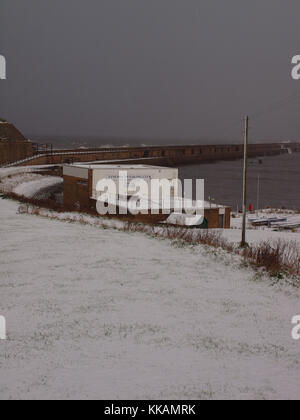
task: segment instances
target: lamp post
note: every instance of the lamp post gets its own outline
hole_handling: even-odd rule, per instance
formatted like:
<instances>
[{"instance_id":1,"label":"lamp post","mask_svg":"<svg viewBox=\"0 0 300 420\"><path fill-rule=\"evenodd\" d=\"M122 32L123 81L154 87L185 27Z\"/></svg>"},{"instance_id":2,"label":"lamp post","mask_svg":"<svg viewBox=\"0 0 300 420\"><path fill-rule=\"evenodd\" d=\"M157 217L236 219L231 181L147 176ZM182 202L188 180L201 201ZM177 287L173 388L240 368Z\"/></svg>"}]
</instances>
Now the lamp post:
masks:
<instances>
[{"instance_id":1,"label":"lamp post","mask_svg":"<svg viewBox=\"0 0 300 420\"><path fill-rule=\"evenodd\" d=\"M246 241L246 230L247 208L247 184L248 162L248 154L249 132L249 118L250 117L246 116L245 121L245 128L244 149L244 160L243 181L243 217L242 236L241 247L245 247L248 245Z\"/></svg>"}]
</instances>

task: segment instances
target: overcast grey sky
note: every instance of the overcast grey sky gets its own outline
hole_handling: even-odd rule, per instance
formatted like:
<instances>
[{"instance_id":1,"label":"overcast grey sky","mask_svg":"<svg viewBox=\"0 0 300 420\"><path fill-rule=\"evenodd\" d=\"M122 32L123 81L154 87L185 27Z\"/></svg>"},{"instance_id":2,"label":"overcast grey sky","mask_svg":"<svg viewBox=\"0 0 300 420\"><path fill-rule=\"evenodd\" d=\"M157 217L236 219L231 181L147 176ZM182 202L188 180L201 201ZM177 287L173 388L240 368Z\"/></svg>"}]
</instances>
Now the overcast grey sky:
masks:
<instances>
[{"instance_id":1,"label":"overcast grey sky","mask_svg":"<svg viewBox=\"0 0 300 420\"><path fill-rule=\"evenodd\" d=\"M252 114L265 109L275 102L300 93L300 83L291 79L291 57L300 53L299 23L300 13L300 0L53 0L1 0L0 27L0 53L7 57L8 81L0 81L0 115L12 121L27 135L37 139L41 136L97 136L103 138L116 137L148 139L177 139L186 142L193 140L214 141L237 140L241 135L242 125L239 121L247 113ZM251 119L251 139L300 139L300 98L260 117Z\"/></svg>"}]
</instances>

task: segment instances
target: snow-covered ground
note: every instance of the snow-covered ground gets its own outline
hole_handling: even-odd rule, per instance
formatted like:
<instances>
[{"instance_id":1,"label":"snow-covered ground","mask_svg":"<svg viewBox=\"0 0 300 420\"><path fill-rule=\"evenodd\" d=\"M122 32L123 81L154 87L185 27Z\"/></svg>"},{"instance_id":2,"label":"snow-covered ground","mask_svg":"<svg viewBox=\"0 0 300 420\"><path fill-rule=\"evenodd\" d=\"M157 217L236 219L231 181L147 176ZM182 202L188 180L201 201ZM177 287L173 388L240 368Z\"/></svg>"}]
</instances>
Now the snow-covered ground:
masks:
<instances>
[{"instance_id":1,"label":"snow-covered ground","mask_svg":"<svg viewBox=\"0 0 300 420\"><path fill-rule=\"evenodd\" d=\"M300 246L300 232L282 231L283 232L274 231L271 229L266 228L264 229L248 229L246 234L247 242L251 245L256 244L263 241L275 241L279 240L293 241L297 242ZM241 230L237 229L230 229L223 231L222 235L231 242L237 243L241 242Z\"/></svg>"},{"instance_id":2,"label":"snow-covered ground","mask_svg":"<svg viewBox=\"0 0 300 420\"><path fill-rule=\"evenodd\" d=\"M0 192L5 193L9 193L14 192L16 188L23 184L26 184L33 181L37 181L43 179L43 176L39 174L29 172L25 173L11 175L7 177L0 178Z\"/></svg>"},{"instance_id":3,"label":"snow-covered ground","mask_svg":"<svg viewBox=\"0 0 300 420\"><path fill-rule=\"evenodd\" d=\"M273 228L265 227L267 226L259 227L253 227L248 221L247 228L247 242L250 244L255 244L264 241L274 241L278 240L293 241L298 243L300 248L300 229L297 229L294 231L289 230L285 231L277 231ZM231 219L231 223L232 229L222 231L222 235L231 242L237 243L241 241L242 216L240 214L239 216ZM291 221L300 221L300 214L297 215L290 211L283 211L279 213L274 211L273 212L266 210L267 211L262 211L257 215L260 217L277 217L282 218L286 217ZM255 218L255 215L249 215L248 219Z\"/></svg>"},{"instance_id":4,"label":"snow-covered ground","mask_svg":"<svg viewBox=\"0 0 300 420\"><path fill-rule=\"evenodd\" d=\"M34 166L20 167L0 168L0 181L1 179L21 174L26 174L34 172L41 170L41 171L52 167L56 165L42 165L40 166Z\"/></svg>"},{"instance_id":5,"label":"snow-covered ground","mask_svg":"<svg viewBox=\"0 0 300 420\"><path fill-rule=\"evenodd\" d=\"M184 399L254 398L259 399L299 398L300 384L300 343L291 339L291 317L300 313L300 291L285 284L273 284L268 278L258 278L251 270L239 267L237 258L224 253L211 254L203 247L177 248L166 240L153 239L137 233L127 233L80 224L71 224L28 215L17 214L17 203L0 199L0 314L6 317L8 329L8 341L0 341L0 398L29 399L87 399L141 398Z\"/></svg>"},{"instance_id":6,"label":"snow-covered ground","mask_svg":"<svg viewBox=\"0 0 300 420\"><path fill-rule=\"evenodd\" d=\"M16 168L0 169L0 193L13 193L21 197L41 199L48 199L53 194L55 194L58 200L62 200L63 179L61 177L47 176L43 176L40 172L49 167L41 166L43 167L38 167L20 168Z\"/></svg>"},{"instance_id":7,"label":"snow-covered ground","mask_svg":"<svg viewBox=\"0 0 300 420\"><path fill-rule=\"evenodd\" d=\"M63 179L60 177L55 177L51 176L49 177L43 176L39 179L28 182L22 183L15 187L13 191L19 196L23 196L27 198L31 198L35 197L37 193L42 190L47 189L51 187L62 187L63 183Z\"/></svg>"}]
</instances>

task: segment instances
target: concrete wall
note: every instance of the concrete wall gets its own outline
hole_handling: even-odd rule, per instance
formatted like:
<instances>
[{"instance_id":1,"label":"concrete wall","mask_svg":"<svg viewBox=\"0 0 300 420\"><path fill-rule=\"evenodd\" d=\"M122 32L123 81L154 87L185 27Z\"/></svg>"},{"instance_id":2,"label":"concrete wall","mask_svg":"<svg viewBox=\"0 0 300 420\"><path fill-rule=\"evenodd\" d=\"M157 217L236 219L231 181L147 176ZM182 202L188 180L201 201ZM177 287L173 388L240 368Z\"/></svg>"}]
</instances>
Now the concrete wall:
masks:
<instances>
[{"instance_id":1,"label":"concrete wall","mask_svg":"<svg viewBox=\"0 0 300 420\"><path fill-rule=\"evenodd\" d=\"M75 166L71 166L65 165L63 168L63 174L67 176L76 178L88 180L89 176L89 169L87 168L79 167Z\"/></svg>"},{"instance_id":2,"label":"concrete wall","mask_svg":"<svg viewBox=\"0 0 300 420\"><path fill-rule=\"evenodd\" d=\"M99 194L96 190L97 184L101 179L110 179L114 181L116 185L116 194L119 194L119 184L120 180L119 175L119 171L127 171L127 182L134 182L135 179L143 179L147 183L149 194L151 190L151 180L157 180L166 179L170 181L178 179L178 169L168 168L143 167L137 168L123 166L117 170L114 168L105 167L97 169L92 170L93 174L92 193L92 197L96 200ZM174 188L173 197L175 193L177 196L177 189ZM136 191L136 188L133 190Z\"/></svg>"}]
</instances>

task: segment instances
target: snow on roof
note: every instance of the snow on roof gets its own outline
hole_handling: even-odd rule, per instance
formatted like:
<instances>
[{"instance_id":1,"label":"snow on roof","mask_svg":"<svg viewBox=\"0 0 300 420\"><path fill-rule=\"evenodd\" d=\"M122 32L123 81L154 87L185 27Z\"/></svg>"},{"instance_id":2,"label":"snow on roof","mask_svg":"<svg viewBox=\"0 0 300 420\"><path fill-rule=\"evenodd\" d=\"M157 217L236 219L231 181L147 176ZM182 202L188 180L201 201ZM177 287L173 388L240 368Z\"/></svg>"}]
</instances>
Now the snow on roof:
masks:
<instances>
[{"instance_id":1,"label":"snow on roof","mask_svg":"<svg viewBox=\"0 0 300 420\"><path fill-rule=\"evenodd\" d=\"M167 220L164 223L182 226L201 226L204 222L205 219L203 215L191 215L180 213L179 213L173 212L175 213L171 213Z\"/></svg>"},{"instance_id":2,"label":"snow on roof","mask_svg":"<svg viewBox=\"0 0 300 420\"><path fill-rule=\"evenodd\" d=\"M163 198L159 196L159 199L154 199L147 197L136 196L134 193L131 197L131 199L137 198L140 202L139 207L141 209L148 210L152 208L166 209L175 210L174 212L177 216L180 212L180 214L185 214L184 218L188 218L190 212L191 212L190 216L195 217L194 212L197 212L199 217L203 215L203 210L216 209L224 209L228 207L222 205L212 204L206 201L200 201L190 200L180 197L181 196ZM122 201L127 205L127 200L128 196L117 195L111 195L108 200L111 205L114 205L115 201L119 202L118 206L122 208ZM93 195L89 198L95 200L99 199L100 193L93 190ZM183 213L183 210L187 212Z\"/></svg>"}]
</instances>

